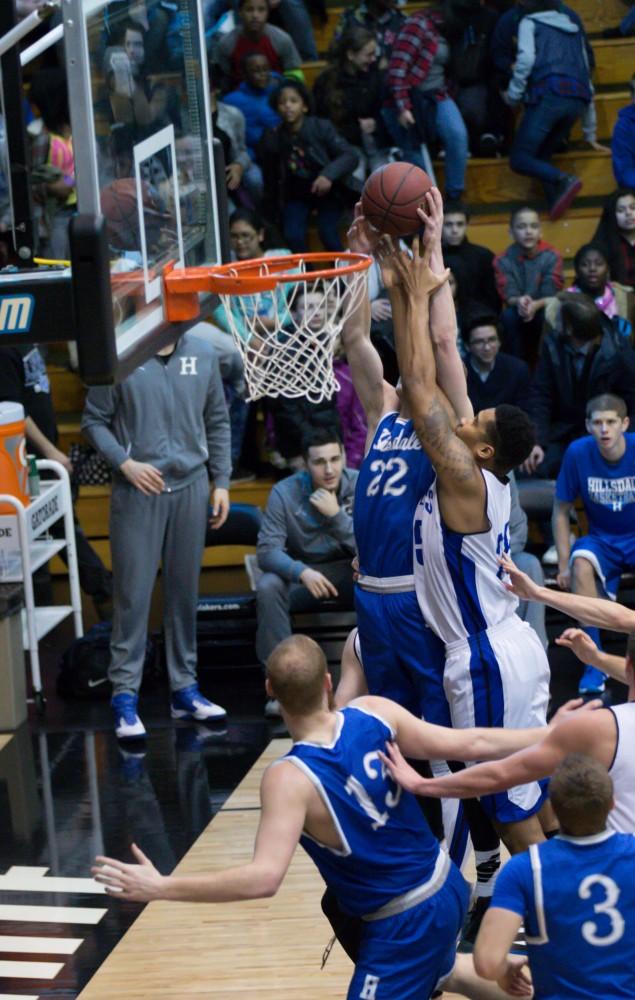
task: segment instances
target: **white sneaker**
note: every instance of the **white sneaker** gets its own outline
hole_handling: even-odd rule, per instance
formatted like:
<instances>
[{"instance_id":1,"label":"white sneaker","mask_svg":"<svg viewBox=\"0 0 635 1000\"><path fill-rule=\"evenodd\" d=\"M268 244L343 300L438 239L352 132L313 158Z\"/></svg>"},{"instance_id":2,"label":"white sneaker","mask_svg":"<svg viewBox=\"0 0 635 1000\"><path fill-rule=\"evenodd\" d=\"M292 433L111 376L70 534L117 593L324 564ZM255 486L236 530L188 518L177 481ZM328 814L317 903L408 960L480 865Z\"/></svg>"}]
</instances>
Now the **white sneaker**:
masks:
<instances>
[{"instance_id":1,"label":"white sneaker","mask_svg":"<svg viewBox=\"0 0 635 1000\"><path fill-rule=\"evenodd\" d=\"M552 545L546 550L541 559L542 564L546 566L554 566L558 564L558 557L557 550L555 545L556 544Z\"/></svg>"},{"instance_id":2,"label":"white sneaker","mask_svg":"<svg viewBox=\"0 0 635 1000\"><path fill-rule=\"evenodd\" d=\"M268 699L266 703L264 711L265 717L272 718L280 718L282 715L279 701L276 699Z\"/></svg>"},{"instance_id":3,"label":"white sneaker","mask_svg":"<svg viewBox=\"0 0 635 1000\"><path fill-rule=\"evenodd\" d=\"M224 718L227 714L225 709L205 698L198 689L198 685L194 684L172 693L171 700L171 716L175 719L189 718L201 721Z\"/></svg>"},{"instance_id":4,"label":"white sneaker","mask_svg":"<svg viewBox=\"0 0 635 1000\"><path fill-rule=\"evenodd\" d=\"M137 703L137 697L132 694L125 692L113 696L111 702L115 723L115 732L118 739L139 739L146 736L146 730L136 711Z\"/></svg>"}]
</instances>

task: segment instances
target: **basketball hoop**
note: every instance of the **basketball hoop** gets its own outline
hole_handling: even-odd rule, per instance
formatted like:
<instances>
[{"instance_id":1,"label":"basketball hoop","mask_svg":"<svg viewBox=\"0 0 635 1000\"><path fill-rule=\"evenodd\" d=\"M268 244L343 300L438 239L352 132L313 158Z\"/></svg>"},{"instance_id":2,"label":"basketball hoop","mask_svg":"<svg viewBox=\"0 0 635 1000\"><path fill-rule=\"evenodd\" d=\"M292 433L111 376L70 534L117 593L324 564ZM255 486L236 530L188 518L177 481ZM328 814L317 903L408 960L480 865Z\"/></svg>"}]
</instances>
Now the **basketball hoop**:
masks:
<instances>
[{"instance_id":1,"label":"basketball hoop","mask_svg":"<svg viewBox=\"0 0 635 1000\"><path fill-rule=\"evenodd\" d=\"M333 371L333 349L344 322L358 306L365 291L367 272L373 258L359 253L312 253L255 259L206 268L174 269L164 276L168 319L187 319L188 303L197 292L207 290L218 294L224 307L234 341L242 356L249 401L266 396L304 397L315 403L330 399L339 386ZM307 270L310 265L321 266L321 270Z\"/></svg>"}]
</instances>

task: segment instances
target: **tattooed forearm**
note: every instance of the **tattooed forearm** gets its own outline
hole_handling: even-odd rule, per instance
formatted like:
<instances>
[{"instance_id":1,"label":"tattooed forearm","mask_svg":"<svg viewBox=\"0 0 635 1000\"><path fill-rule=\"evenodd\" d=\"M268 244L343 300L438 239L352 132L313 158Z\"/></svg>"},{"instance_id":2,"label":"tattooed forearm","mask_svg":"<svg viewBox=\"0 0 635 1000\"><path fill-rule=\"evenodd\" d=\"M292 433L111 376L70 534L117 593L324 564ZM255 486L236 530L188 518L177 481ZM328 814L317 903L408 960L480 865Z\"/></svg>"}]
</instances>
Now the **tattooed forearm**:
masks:
<instances>
[{"instance_id":1,"label":"tattooed forearm","mask_svg":"<svg viewBox=\"0 0 635 1000\"><path fill-rule=\"evenodd\" d=\"M413 399L412 386L406 379L405 385L406 393L413 411L413 417L416 431L425 450L433 462L437 473L446 475L458 481L466 481L474 478L475 466L473 456L465 444L455 435L446 410L436 395L429 399L423 398Z\"/></svg>"}]
</instances>

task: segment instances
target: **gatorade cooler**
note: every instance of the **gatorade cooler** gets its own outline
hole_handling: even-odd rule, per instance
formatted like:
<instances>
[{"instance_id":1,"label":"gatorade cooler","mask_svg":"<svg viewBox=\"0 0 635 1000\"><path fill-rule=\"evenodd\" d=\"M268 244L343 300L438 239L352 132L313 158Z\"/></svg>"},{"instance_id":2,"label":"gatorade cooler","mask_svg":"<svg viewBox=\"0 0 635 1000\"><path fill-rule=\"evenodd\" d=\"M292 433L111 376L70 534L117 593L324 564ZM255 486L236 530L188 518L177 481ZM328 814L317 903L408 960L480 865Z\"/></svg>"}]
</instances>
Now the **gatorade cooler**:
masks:
<instances>
[{"instance_id":1,"label":"gatorade cooler","mask_svg":"<svg viewBox=\"0 0 635 1000\"><path fill-rule=\"evenodd\" d=\"M20 403L0 402L0 494L4 493L15 496L25 505L29 504L28 483L28 465L26 449L24 409ZM14 508L7 504L0 504L0 514L14 513Z\"/></svg>"}]
</instances>

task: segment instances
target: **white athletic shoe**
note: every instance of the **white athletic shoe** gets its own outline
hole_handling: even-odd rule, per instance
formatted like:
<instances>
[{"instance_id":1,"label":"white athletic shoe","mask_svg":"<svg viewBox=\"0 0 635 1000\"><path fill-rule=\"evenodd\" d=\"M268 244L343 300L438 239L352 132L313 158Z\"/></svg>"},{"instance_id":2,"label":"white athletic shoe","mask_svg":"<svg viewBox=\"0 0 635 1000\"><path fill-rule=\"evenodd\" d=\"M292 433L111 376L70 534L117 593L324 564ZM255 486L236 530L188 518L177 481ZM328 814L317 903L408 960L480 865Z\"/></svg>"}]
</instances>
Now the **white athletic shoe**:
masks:
<instances>
[{"instance_id":1,"label":"white athletic shoe","mask_svg":"<svg viewBox=\"0 0 635 1000\"><path fill-rule=\"evenodd\" d=\"M227 714L225 709L205 698L200 692L196 684L172 693L171 702L171 712L172 718L179 719L187 718L201 721L224 718Z\"/></svg>"},{"instance_id":2,"label":"white athletic shoe","mask_svg":"<svg viewBox=\"0 0 635 1000\"><path fill-rule=\"evenodd\" d=\"M111 703L115 721L115 732L118 739L140 739L146 736L146 730L136 711L138 696L124 692L113 696Z\"/></svg>"}]
</instances>

